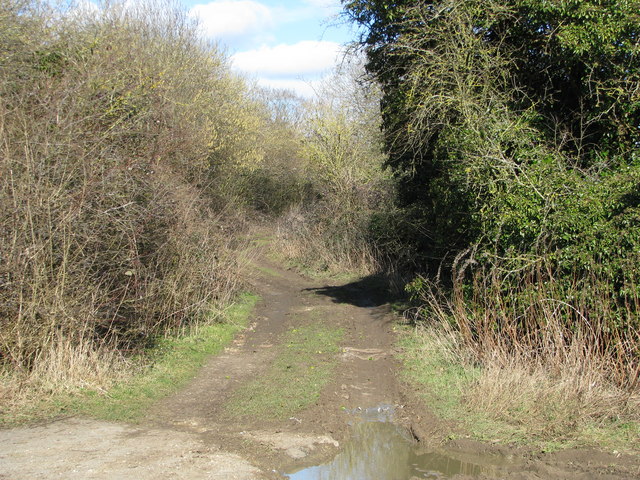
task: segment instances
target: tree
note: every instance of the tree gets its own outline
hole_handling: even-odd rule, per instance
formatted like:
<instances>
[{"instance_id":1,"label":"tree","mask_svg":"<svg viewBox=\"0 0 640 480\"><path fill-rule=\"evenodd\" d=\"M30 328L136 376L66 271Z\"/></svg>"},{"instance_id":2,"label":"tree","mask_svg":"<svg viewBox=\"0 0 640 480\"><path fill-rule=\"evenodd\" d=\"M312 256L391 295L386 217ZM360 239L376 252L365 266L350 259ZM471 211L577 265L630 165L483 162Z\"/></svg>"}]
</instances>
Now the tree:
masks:
<instances>
[{"instance_id":1,"label":"tree","mask_svg":"<svg viewBox=\"0 0 640 480\"><path fill-rule=\"evenodd\" d=\"M581 175L591 180L637 164L640 128L640 68L638 44L640 2L519 0L403 1L354 0L344 2L346 14L365 28L359 43L368 56L367 68L381 84L383 125L389 162L402 184L402 200L429 233L416 239L438 262L451 251L459 251L484 238L494 238L500 229L503 250L514 247L525 251L547 234L545 221L554 207L550 200L561 186L540 180L551 175ZM515 219L527 208L529 221L506 226L504 213L509 214L508 197L517 195Z\"/></svg>"},{"instance_id":2,"label":"tree","mask_svg":"<svg viewBox=\"0 0 640 480\"><path fill-rule=\"evenodd\" d=\"M367 69L381 85L383 126L388 163L401 185L401 200L414 228L413 240L426 273L449 273L448 280L465 299L482 304L473 318L487 318L490 333L511 331L515 343L539 329L543 302L559 302L568 308L557 315L568 339L582 327L603 352L613 347L632 372L638 365L638 331L640 312L640 273L635 266L640 259L640 1L576 0L463 0L403 1L354 0L343 2L347 16L364 28L358 45L367 53Z\"/></svg>"}]
</instances>

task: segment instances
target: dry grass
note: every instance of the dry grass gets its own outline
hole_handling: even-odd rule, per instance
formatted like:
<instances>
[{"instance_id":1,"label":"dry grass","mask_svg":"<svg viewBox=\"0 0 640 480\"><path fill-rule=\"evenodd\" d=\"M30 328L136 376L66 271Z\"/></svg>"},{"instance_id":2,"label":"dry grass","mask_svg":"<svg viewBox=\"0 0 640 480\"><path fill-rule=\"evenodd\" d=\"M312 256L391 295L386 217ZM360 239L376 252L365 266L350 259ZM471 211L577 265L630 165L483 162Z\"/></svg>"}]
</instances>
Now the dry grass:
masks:
<instances>
[{"instance_id":1,"label":"dry grass","mask_svg":"<svg viewBox=\"0 0 640 480\"><path fill-rule=\"evenodd\" d=\"M250 294L242 294L224 309L211 313L225 322L211 322L194 325L180 333L158 339L156 346L144 354L133 357L124 355L112 346L99 347L88 342L76 345L63 338L52 344L50 349L42 352L33 369L28 371L0 370L0 425L14 425L29 421L45 419L68 413L87 415L108 420L135 421L145 414L152 403L180 388L193 377L209 356L219 353L233 338L237 332L245 328L258 297Z\"/></svg>"},{"instance_id":2,"label":"dry grass","mask_svg":"<svg viewBox=\"0 0 640 480\"><path fill-rule=\"evenodd\" d=\"M375 250L364 238L366 231L367 214L351 214L347 212L341 217L337 208L316 208L315 212L304 211L301 206L296 206L279 219L277 229L276 248L287 259L312 272L331 274L337 274L347 272L362 276L372 274L379 270L380 265L376 257Z\"/></svg>"},{"instance_id":3,"label":"dry grass","mask_svg":"<svg viewBox=\"0 0 640 480\"><path fill-rule=\"evenodd\" d=\"M475 415L498 423L489 429L491 436L506 435L495 426L500 424L508 426L511 435L529 441L536 438L545 441L610 443L612 436L629 436L621 441L629 448L640 429L640 392L630 379L620 383L618 360L610 356L600 343L595 342L591 330L583 331L578 325L568 337L563 326L564 319L557 310L548 310L548 316L540 320L535 343L523 336L519 339L500 334L500 330L478 317L479 310L472 310L467 302L462 303L461 297L447 299L434 287L422 290L422 298L425 304L419 313L420 323L429 325L416 330L417 346L413 357L425 356L424 363L428 364L430 356L440 358L445 365L457 365L474 375L456 375L447 382L454 385L455 403Z\"/></svg>"},{"instance_id":4,"label":"dry grass","mask_svg":"<svg viewBox=\"0 0 640 480\"><path fill-rule=\"evenodd\" d=\"M512 424L524 424L535 434L560 435L589 423L604 423L616 420L640 421L640 394L623 389L613 383L602 367L602 359L585 353L581 348L574 347L562 362L532 361L529 356L518 356L495 353L493 359L485 362L483 372L466 396L467 402L479 411L491 412L495 417Z\"/></svg>"},{"instance_id":5,"label":"dry grass","mask_svg":"<svg viewBox=\"0 0 640 480\"><path fill-rule=\"evenodd\" d=\"M19 370L4 368L0 370L0 403L3 415L14 415L18 412L28 415L29 405L38 404L49 398L53 398L65 393L79 392L85 389L104 393L114 384L133 375L132 363L114 347L99 347L89 341L80 342L59 338L38 353L38 357L33 362L33 368L28 370Z\"/></svg>"}]
</instances>

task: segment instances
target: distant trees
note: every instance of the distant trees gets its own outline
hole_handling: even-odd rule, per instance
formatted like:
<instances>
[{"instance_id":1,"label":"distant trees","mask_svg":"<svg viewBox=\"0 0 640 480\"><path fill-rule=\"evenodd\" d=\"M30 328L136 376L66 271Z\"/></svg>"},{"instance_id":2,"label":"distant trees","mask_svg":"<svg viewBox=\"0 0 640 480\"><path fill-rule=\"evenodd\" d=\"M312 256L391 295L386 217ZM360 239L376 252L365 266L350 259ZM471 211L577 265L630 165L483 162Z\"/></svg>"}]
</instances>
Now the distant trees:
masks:
<instances>
[{"instance_id":1,"label":"distant trees","mask_svg":"<svg viewBox=\"0 0 640 480\"><path fill-rule=\"evenodd\" d=\"M393 191L389 176L380 168L386 157L382 151L382 138L379 126L379 91L376 84L367 80L360 57L346 57L342 65L317 88L317 97L305 102L300 126L302 159L313 196L300 205L301 222L295 221L295 215L282 219L289 222L284 229L286 233L283 240L291 256L312 268L339 271L347 269L368 273L378 268L376 246L371 229L372 217L392 204Z\"/></svg>"}]
</instances>

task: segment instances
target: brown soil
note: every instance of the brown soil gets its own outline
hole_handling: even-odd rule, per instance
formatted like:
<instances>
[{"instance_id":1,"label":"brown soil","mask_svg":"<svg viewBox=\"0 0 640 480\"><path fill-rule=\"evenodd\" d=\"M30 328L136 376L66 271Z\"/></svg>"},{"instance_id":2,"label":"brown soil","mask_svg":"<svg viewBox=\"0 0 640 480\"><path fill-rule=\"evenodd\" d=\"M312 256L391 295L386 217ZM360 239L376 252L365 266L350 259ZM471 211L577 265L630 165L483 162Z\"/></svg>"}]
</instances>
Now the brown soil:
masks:
<instances>
[{"instance_id":1,"label":"brown soil","mask_svg":"<svg viewBox=\"0 0 640 480\"><path fill-rule=\"evenodd\" d=\"M450 478L569 479L640 479L640 462L637 457L578 450L537 456L528 451L467 441L446 442L454 426L436 419L399 383L394 355L394 319L373 278L338 286L310 280L265 260L259 260L252 283L262 299L255 312L253 324L224 353L211 359L186 388L156 405L141 425L134 426L72 418L45 425L0 431L0 479L109 478L168 479L270 479L283 478L280 472L289 472L325 461L336 453L350 435L350 411L383 405L395 406L396 421L407 428L423 448L433 450L480 465L487 462L495 466L491 473L473 477L457 474ZM343 329L345 333L338 367L316 403L286 420L231 417L225 409L229 398L238 387L262 375L275 356L283 332L294 326L300 314L310 310L321 311L326 324Z\"/></svg>"}]
</instances>

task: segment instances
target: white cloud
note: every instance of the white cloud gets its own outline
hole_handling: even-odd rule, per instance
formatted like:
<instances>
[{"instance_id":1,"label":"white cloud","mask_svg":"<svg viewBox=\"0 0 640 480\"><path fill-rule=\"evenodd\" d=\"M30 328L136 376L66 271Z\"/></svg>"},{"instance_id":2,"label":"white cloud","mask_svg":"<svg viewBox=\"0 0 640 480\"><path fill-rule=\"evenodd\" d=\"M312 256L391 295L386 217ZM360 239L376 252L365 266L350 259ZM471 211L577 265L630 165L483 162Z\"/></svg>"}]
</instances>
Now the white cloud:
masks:
<instances>
[{"instance_id":1,"label":"white cloud","mask_svg":"<svg viewBox=\"0 0 640 480\"><path fill-rule=\"evenodd\" d=\"M206 4L196 5L189 11L189 15L199 18L205 33L209 36L217 38L242 35L249 33L259 33L273 26L273 16L271 10L263 4L252 0L216 0Z\"/></svg>"},{"instance_id":2,"label":"white cloud","mask_svg":"<svg viewBox=\"0 0 640 480\"><path fill-rule=\"evenodd\" d=\"M80 0L74 4L73 10L74 10L82 14L96 15L101 11L97 4L89 0Z\"/></svg>"},{"instance_id":3,"label":"white cloud","mask_svg":"<svg viewBox=\"0 0 640 480\"><path fill-rule=\"evenodd\" d=\"M316 80L310 81L299 79L279 79L259 78L257 81L258 85L275 89L285 90L289 90L294 92L300 96L306 98L314 97L317 93L321 80Z\"/></svg>"},{"instance_id":4,"label":"white cloud","mask_svg":"<svg viewBox=\"0 0 640 480\"><path fill-rule=\"evenodd\" d=\"M317 74L321 73L333 67L339 58L341 47L338 43L326 41L302 41L292 45L282 44L272 47L264 45L257 49L236 53L232 58L235 68L241 71L270 77Z\"/></svg>"}]
</instances>

